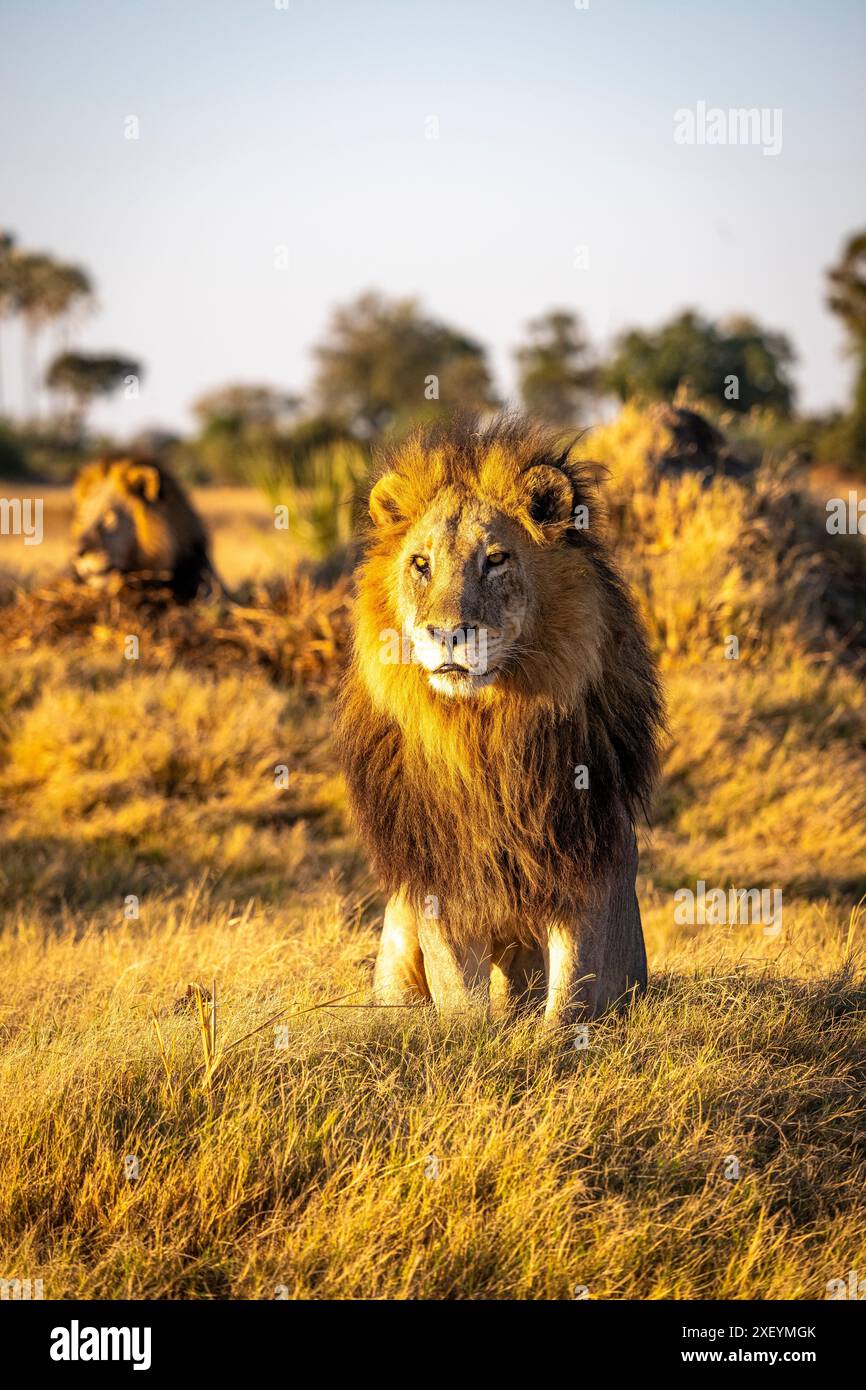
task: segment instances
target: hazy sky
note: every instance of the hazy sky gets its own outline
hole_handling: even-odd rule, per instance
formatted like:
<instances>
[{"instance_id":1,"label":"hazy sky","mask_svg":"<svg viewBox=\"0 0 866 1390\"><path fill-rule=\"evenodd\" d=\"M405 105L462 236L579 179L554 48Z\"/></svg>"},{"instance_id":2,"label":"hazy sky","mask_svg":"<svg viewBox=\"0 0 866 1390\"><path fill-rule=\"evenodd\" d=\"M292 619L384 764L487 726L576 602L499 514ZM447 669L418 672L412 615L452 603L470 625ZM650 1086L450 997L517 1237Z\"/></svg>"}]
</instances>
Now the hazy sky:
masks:
<instances>
[{"instance_id":1,"label":"hazy sky","mask_svg":"<svg viewBox=\"0 0 866 1390\"><path fill-rule=\"evenodd\" d=\"M591 0L584 11L569 0L291 0L285 10L266 0L3 0L0 21L0 220L25 244L86 265L98 283L99 309L77 335L80 346L140 354L148 369L140 400L102 406L93 419L122 435L148 424L188 425L187 405L202 389L236 378L303 388L310 378L309 345L322 333L331 305L369 287L419 296L430 310L477 336L490 348L500 389L513 391L512 349L527 318L555 304L577 308L600 346L625 324L651 325L688 304L715 316L742 310L791 335L800 353L797 382L807 409L845 401L849 379L840 330L823 306L823 272L849 233L865 223L866 7L856 0ZM674 111L704 101L708 106L782 109L782 149L774 158L757 146L685 146L674 143ZM7 371L16 387L17 353L7 341ZM126 117L140 122L138 141L123 138ZM287 246L288 269L275 266L275 247ZM577 246L587 246L588 268L575 266Z\"/></svg>"}]
</instances>

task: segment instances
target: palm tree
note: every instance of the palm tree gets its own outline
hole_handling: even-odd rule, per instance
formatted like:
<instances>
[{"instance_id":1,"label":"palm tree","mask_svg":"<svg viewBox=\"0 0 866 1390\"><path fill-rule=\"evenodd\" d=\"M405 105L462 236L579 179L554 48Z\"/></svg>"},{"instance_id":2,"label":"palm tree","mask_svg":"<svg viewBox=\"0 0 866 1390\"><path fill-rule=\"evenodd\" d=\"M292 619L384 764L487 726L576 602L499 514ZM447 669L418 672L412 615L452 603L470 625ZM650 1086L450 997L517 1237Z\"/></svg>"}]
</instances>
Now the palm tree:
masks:
<instances>
[{"instance_id":1,"label":"palm tree","mask_svg":"<svg viewBox=\"0 0 866 1390\"><path fill-rule=\"evenodd\" d=\"M80 267L64 263L55 263L46 288L44 309L47 317L60 323L62 338L61 346L65 349L68 345L66 340L68 323L75 310L83 307L93 300L93 285L87 273Z\"/></svg>"},{"instance_id":2,"label":"palm tree","mask_svg":"<svg viewBox=\"0 0 866 1390\"><path fill-rule=\"evenodd\" d=\"M39 382L36 363L36 344L38 332L50 322L66 319L74 308L93 298L92 284L86 272L78 267L56 261L44 253L26 253L12 257L13 306L22 316L24 328L22 347L26 401L35 401L38 412L38 394Z\"/></svg>"},{"instance_id":3,"label":"palm tree","mask_svg":"<svg viewBox=\"0 0 866 1390\"><path fill-rule=\"evenodd\" d=\"M66 263L54 263L45 284L41 310L41 321L58 323L59 331L56 348L61 352L68 351L68 331L70 322L76 309L81 308L92 302L93 288L89 277L83 269Z\"/></svg>"},{"instance_id":4,"label":"palm tree","mask_svg":"<svg viewBox=\"0 0 866 1390\"><path fill-rule=\"evenodd\" d=\"M4 318L13 316L16 310L15 301L15 286L13 262L15 239L11 233L0 231L0 324ZM2 344L0 344L0 417L4 412L2 363Z\"/></svg>"},{"instance_id":5,"label":"palm tree","mask_svg":"<svg viewBox=\"0 0 866 1390\"><path fill-rule=\"evenodd\" d=\"M33 412L34 403L39 399L35 394L38 389L36 378L36 337L38 330L50 316L48 312L48 295L55 264L48 255L40 253L20 253L13 258L14 303L16 311L21 315L23 322L22 349L22 388L25 412Z\"/></svg>"}]
</instances>

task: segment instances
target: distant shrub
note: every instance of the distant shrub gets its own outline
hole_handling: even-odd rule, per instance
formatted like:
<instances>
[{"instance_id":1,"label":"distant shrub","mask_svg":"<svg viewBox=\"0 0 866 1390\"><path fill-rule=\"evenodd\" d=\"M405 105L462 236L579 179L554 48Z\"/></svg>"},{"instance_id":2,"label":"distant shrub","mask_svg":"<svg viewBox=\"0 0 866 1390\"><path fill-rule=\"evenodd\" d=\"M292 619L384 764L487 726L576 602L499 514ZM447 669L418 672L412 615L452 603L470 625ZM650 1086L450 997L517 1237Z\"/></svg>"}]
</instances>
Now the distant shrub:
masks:
<instances>
[{"instance_id":1,"label":"distant shrub","mask_svg":"<svg viewBox=\"0 0 866 1390\"><path fill-rule=\"evenodd\" d=\"M287 470L266 450L250 455L247 462L247 479L263 492L272 506L286 505L290 530L306 552L318 560L323 560L337 548L348 546L357 528L360 499L369 468L369 454L359 444L351 442L340 442L314 450L305 461L300 478L291 470Z\"/></svg>"},{"instance_id":2,"label":"distant shrub","mask_svg":"<svg viewBox=\"0 0 866 1390\"><path fill-rule=\"evenodd\" d=\"M63 484L74 476L87 454L80 441L72 441L49 420L19 429L8 420L0 422L0 477L9 479L28 478Z\"/></svg>"},{"instance_id":3,"label":"distant shrub","mask_svg":"<svg viewBox=\"0 0 866 1390\"><path fill-rule=\"evenodd\" d=\"M300 421L285 439L289 453L291 477L298 486L313 484L316 480L317 457L324 451L342 446L353 446L356 442L343 426L326 416L315 416Z\"/></svg>"},{"instance_id":4,"label":"distant shrub","mask_svg":"<svg viewBox=\"0 0 866 1390\"><path fill-rule=\"evenodd\" d=\"M208 420L197 437L177 446L174 451L178 468L189 480L234 484L255 482L263 475L279 478L296 486L306 486L314 483L315 459L321 450L356 443L343 427L326 417L312 417L299 422L290 429L267 423L247 423L235 417L221 416Z\"/></svg>"},{"instance_id":5,"label":"distant shrub","mask_svg":"<svg viewBox=\"0 0 866 1390\"><path fill-rule=\"evenodd\" d=\"M10 479L19 478L25 476L27 472L27 465L24 453L15 437L4 424L0 424L0 477Z\"/></svg>"}]
</instances>

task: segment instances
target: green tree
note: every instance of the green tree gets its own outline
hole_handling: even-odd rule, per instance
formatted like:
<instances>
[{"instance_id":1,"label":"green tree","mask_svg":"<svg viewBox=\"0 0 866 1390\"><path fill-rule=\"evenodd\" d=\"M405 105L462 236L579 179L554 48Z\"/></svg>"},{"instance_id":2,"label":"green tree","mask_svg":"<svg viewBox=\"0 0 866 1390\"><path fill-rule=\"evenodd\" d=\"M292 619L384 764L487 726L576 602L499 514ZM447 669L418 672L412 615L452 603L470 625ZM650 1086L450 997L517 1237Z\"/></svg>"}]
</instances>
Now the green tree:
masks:
<instances>
[{"instance_id":1,"label":"green tree","mask_svg":"<svg viewBox=\"0 0 866 1390\"><path fill-rule=\"evenodd\" d=\"M848 335L848 349L858 360L853 403L847 430L847 445L853 459L862 464L866 457L866 229L850 237L837 264L827 272L829 291L826 304L842 320Z\"/></svg>"},{"instance_id":2,"label":"green tree","mask_svg":"<svg viewBox=\"0 0 866 1390\"><path fill-rule=\"evenodd\" d=\"M670 400L681 386L687 386L699 399L719 401L732 410L745 413L755 407L766 407L784 416L790 415L795 391L788 371L794 359L793 347L783 334L766 331L748 316L737 316L717 325L692 310L687 310L653 332L635 328L619 336L613 355L601 374L604 387L624 401L634 395Z\"/></svg>"},{"instance_id":3,"label":"green tree","mask_svg":"<svg viewBox=\"0 0 866 1390\"><path fill-rule=\"evenodd\" d=\"M565 427L579 423L596 384L597 372L588 359L588 343L582 332L578 316L567 309L553 309L528 324L529 341L516 351L521 399L525 409L555 425Z\"/></svg>"},{"instance_id":4,"label":"green tree","mask_svg":"<svg viewBox=\"0 0 866 1390\"><path fill-rule=\"evenodd\" d=\"M143 374L141 364L133 359L114 354L102 355L65 352L55 358L47 369L45 380L50 389L67 394L73 402L72 421L77 431L81 431L86 410L96 396L112 394L131 376L140 379Z\"/></svg>"},{"instance_id":5,"label":"green tree","mask_svg":"<svg viewBox=\"0 0 866 1390\"><path fill-rule=\"evenodd\" d=\"M366 292L350 304L335 308L325 340L314 348L317 369L313 391L322 414L335 419L363 438L445 411L485 409L496 404L484 349L465 334L424 314L414 299L389 300L375 292Z\"/></svg>"},{"instance_id":6,"label":"green tree","mask_svg":"<svg viewBox=\"0 0 866 1390\"><path fill-rule=\"evenodd\" d=\"M203 475L223 481L247 481L252 471L258 476L264 471L278 471L289 460L288 433L301 405L300 397L286 390L259 383L229 383L208 391L194 401L191 408L201 423L200 433L193 447L198 466Z\"/></svg>"},{"instance_id":7,"label":"green tree","mask_svg":"<svg viewBox=\"0 0 866 1390\"><path fill-rule=\"evenodd\" d=\"M294 419L301 405L301 398L293 393L262 384L230 383L206 392L193 403L192 410L204 427L217 423L240 433L253 429L278 429Z\"/></svg>"}]
</instances>

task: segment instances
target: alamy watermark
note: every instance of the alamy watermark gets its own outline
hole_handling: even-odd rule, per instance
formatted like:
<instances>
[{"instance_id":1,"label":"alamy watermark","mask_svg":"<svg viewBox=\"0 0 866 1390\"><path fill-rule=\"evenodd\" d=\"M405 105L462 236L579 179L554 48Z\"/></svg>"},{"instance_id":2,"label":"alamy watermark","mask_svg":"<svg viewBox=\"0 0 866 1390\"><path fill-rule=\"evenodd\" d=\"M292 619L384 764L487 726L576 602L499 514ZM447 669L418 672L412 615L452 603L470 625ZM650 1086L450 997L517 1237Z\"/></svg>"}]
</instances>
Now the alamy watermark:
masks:
<instances>
[{"instance_id":1,"label":"alamy watermark","mask_svg":"<svg viewBox=\"0 0 866 1390\"><path fill-rule=\"evenodd\" d=\"M432 642L440 644L447 659L452 660L458 655L462 657L466 669L474 674L486 674L488 667L488 631L481 626L452 629L432 629L430 635ZM379 635L380 647L379 658L382 664L391 665L410 664L421 661L415 649L416 639L411 631L405 628L401 631L389 628L381 631Z\"/></svg>"},{"instance_id":2,"label":"alamy watermark","mask_svg":"<svg viewBox=\"0 0 866 1390\"><path fill-rule=\"evenodd\" d=\"M40 1277L35 1279L5 1278L0 1278L0 1301L27 1301L44 1299L43 1281Z\"/></svg>"},{"instance_id":3,"label":"alamy watermark","mask_svg":"<svg viewBox=\"0 0 866 1390\"><path fill-rule=\"evenodd\" d=\"M762 924L765 936L777 936L782 928L783 897L781 889L744 889L712 887L708 889L704 880L697 880L695 888L679 888L674 895L674 920L679 925L737 925Z\"/></svg>"},{"instance_id":4,"label":"alamy watermark","mask_svg":"<svg viewBox=\"0 0 866 1390\"><path fill-rule=\"evenodd\" d=\"M830 1279L826 1285L828 1301L845 1300L866 1301L866 1278L860 1278L858 1270L848 1270L847 1279L837 1278Z\"/></svg>"},{"instance_id":5,"label":"alamy watermark","mask_svg":"<svg viewBox=\"0 0 866 1390\"><path fill-rule=\"evenodd\" d=\"M22 536L26 546L40 544L43 539L43 498L17 498L0 498L0 536Z\"/></svg>"},{"instance_id":6,"label":"alamy watermark","mask_svg":"<svg viewBox=\"0 0 866 1390\"><path fill-rule=\"evenodd\" d=\"M133 1371L148 1370L151 1365L151 1351L152 1331L151 1327L127 1326L80 1326L78 1319L73 1319L69 1326L60 1325L52 1329L49 1356L54 1361L131 1362Z\"/></svg>"},{"instance_id":7,"label":"alamy watermark","mask_svg":"<svg viewBox=\"0 0 866 1390\"><path fill-rule=\"evenodd\" d=\"M859 497L857 492L850 490L847 499L839 498L831 498L826 503L827 518L826 525L827 532L832 535L846 534L855 535L866 535L866 496Z\"/></svg>"},{"instance_id":8,"label":"alamy watermark","mask_svg":"<svg viewBox=\"0 0 866 1390\"><path fill-rule=\"evenodd\" d=\"M759 146L765 156L777 156L782 150L782 108L732 108L708 107L706 101L697 101L695 108L679 108L674 113L674 142L680 145L746 145Z\"/></svg>"}]
</instances>

